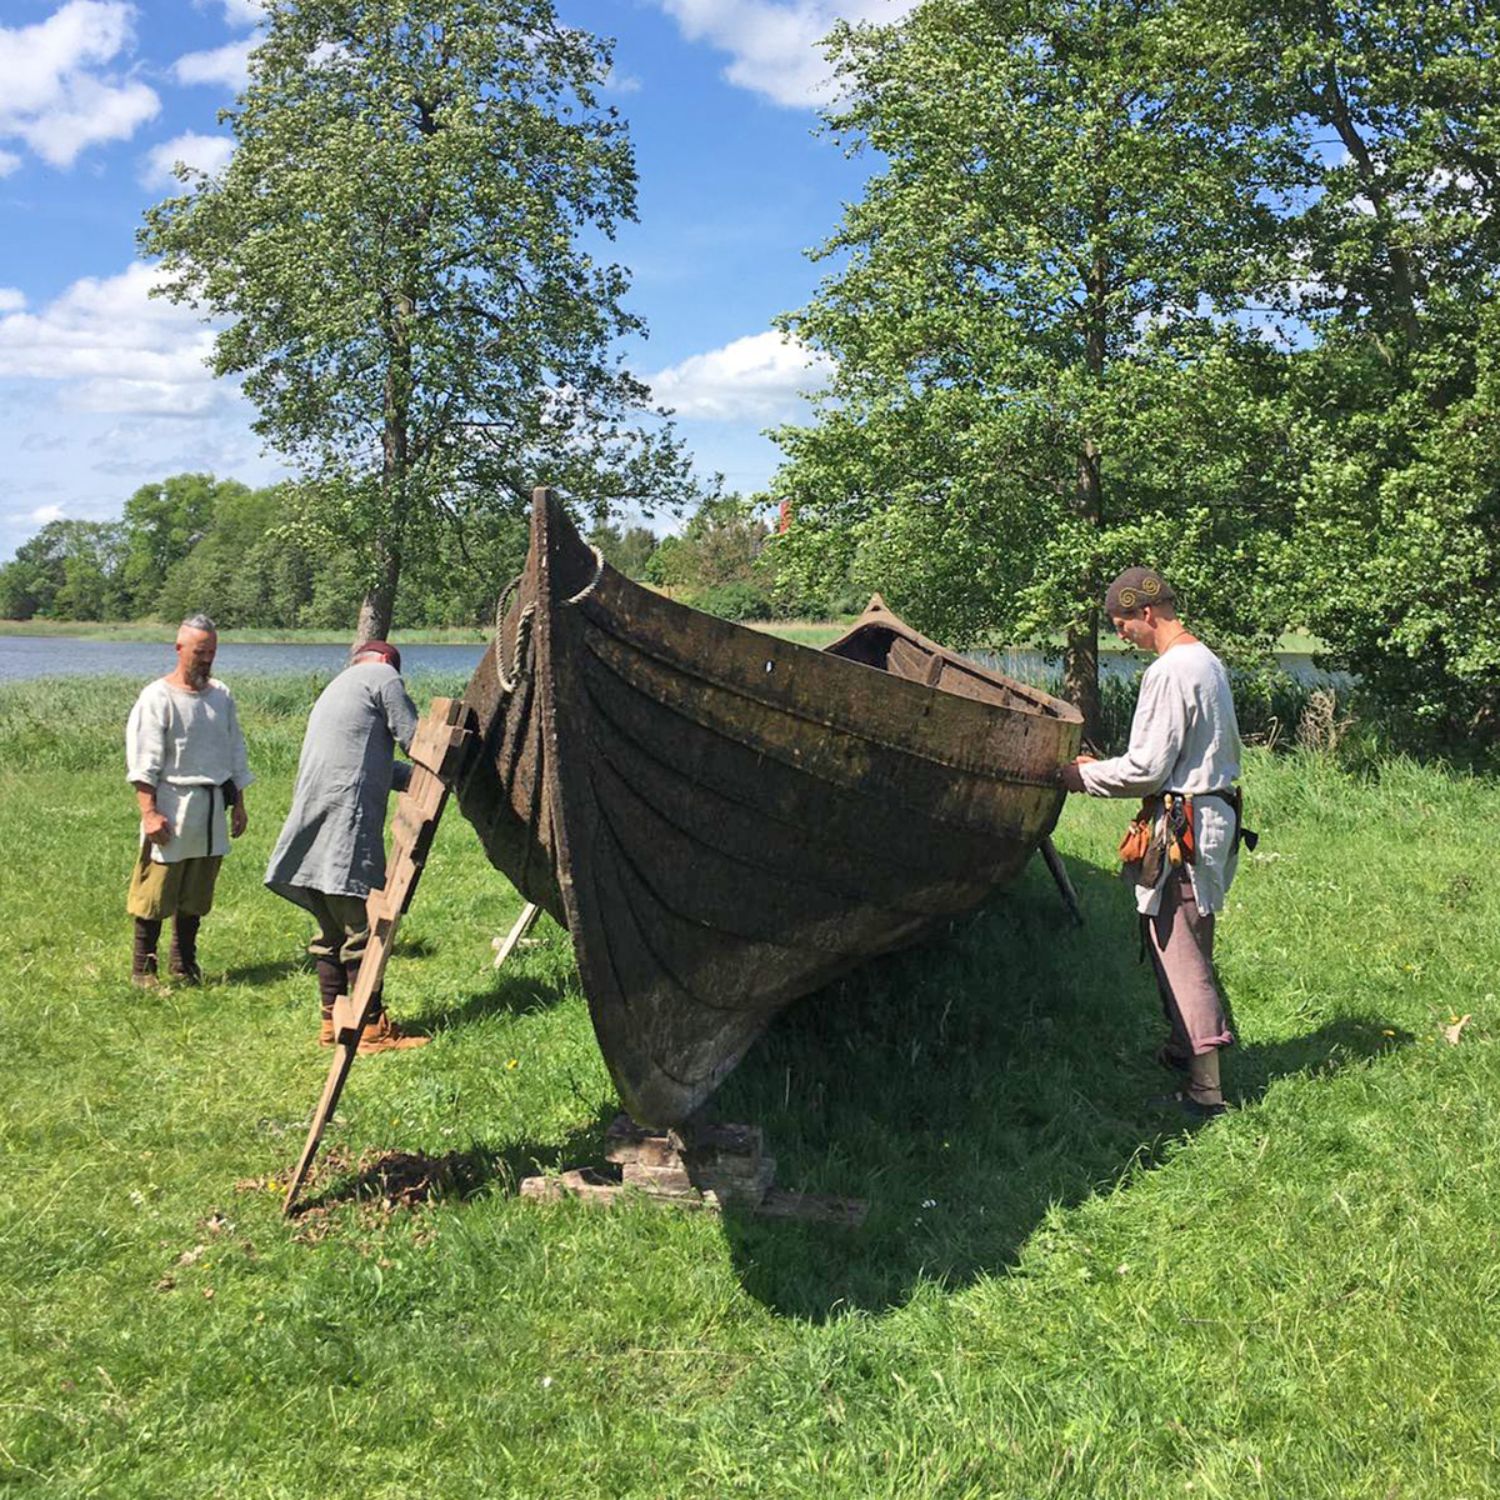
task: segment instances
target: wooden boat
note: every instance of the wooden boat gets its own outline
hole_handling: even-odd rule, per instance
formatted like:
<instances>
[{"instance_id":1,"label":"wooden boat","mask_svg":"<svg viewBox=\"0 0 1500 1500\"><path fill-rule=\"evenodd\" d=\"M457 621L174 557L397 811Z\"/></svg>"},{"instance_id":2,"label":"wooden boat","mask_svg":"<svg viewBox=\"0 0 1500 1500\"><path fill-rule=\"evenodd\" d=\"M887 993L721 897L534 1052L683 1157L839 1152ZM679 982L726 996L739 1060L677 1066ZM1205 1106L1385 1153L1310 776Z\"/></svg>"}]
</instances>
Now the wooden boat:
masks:
<instances>
[{"instance_id":1,"label":"wooden boat","mask_svg":"<svg viewBox=\"0 0 1500 1500\"><path fill-rule=\"evenodd\" d=\"M848 633L819 652L681 606L623 577L582 540L551 491L536 491L528 561L463 700L478 740L452 788L495 865L570 932L598 1040L626 1110L644 1126L680 1124L709 1097L780 1008L870 957L914 943L1010 882L1054 825L1063 799L1054 772L1078 750L1082 718L1073 706L985 669L921 637L876 599Z\"/></svg>"}]
</instances>

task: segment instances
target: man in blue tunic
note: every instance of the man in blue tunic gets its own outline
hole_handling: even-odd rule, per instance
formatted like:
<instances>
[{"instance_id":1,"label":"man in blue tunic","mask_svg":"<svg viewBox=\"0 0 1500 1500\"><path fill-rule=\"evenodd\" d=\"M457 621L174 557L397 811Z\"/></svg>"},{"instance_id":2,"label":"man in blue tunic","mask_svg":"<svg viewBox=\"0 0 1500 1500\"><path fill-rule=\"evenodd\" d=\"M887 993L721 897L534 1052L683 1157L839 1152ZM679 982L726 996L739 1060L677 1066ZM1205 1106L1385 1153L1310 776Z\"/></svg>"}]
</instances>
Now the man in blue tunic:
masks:
<instances>
[{"instance_id":1,"label":"man in blue tunic","mask_svg":"<svg viewBox=\"0 0 1500 1500\"><path fill-rule=\"evenodd\" d=\"M369 937L366 898L385 883L384 827L389 793L406 787L412 767L394 759L395 745L408 749L419 717L400 677L400 653L385 641L371 640L355 648L350 665L323 690L310 715L301 752L291 810L270 859L264 882L271 890L311 912L320 930L308 949L316 962L322 1009L321 1044L334 1044L333 1005L339 994L352 993ZM362 1053L423 1045L428 1038L406 1034L385 1014L379 993L358 1047Z\"/></svg>"}]
</instances>

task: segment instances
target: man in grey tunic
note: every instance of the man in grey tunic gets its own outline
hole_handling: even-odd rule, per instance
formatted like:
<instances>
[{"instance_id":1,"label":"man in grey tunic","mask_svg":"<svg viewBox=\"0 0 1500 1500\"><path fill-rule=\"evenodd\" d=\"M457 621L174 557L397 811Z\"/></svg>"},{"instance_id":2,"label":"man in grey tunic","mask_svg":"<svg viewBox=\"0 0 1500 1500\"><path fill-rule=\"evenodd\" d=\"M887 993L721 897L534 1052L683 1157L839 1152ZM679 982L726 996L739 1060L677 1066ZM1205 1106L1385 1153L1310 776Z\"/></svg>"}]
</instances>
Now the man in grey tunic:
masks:
<instances>
[{"instance_id":1,"label":"man in grey tunic","mask_svg":"<svg viewBox=\"0 0 1500 1500\"><path fill-rule=\"evenodd\" d=\"M369 641L356 648L350 665L325 688L309 716L300 758L292 806L269 862L264 883L273 891L313 913L319 931L307 949L316 962L322 1011L321 1044L334 1044L333 1005L339 995L352 992L369 937L366 899L385 884L384 826L389 792L406 788L412 767L394 759L394 746L409 747L419 717L401 679L399 651L384 641ZM423 1045L428 1038L406 1034L385 1014L379 993L358 1047L362 1053Z\"/></svg>"},{"instance_id":2,"label":"man in grey tunic","mask_svg":"<svg viewBox=\"0 0 1500 1500\"><path fill-rule=\"evenodd\" d=\"M1143 676L1126 753L1106 761L1083 755L1060 772L1066 790L1105 797L1146 798L1151 824L1151 849L1130 872L1171 1034L1159 1060L1187 1075L1186 1090L1172 1098L1190 1117L1203 1118L1223 1112L1218 1050L1233 1043L1212 963L1215 913L1223 907L1235 871L1240 838L1238 780L1242 748L1228 676L1221 661L1178 619L1173 591L1155 570L1131 567L1110 584L1104 607L1120 637L1157 655Z\"/></svg>"}]
</instances>

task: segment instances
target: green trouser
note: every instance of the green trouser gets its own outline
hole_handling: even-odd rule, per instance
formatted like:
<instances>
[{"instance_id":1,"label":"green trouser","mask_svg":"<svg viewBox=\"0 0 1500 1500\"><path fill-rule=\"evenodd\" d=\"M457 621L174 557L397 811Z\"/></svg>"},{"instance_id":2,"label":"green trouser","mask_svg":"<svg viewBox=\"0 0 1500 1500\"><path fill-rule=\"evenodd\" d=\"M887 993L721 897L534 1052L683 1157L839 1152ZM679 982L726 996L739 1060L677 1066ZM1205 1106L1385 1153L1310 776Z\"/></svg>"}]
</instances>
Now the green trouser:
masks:
<instances>
[{"instance_id":1,"label":"green trouser","mask_svg":"<svg viewBox=\"0 0 1500 1500\"><path fill-rule=\"evenodd\" d=\"M319 933L308 946L308 954L319 960L327 960L347 966L360 964L369 940L370 932L365 898L361 897L325 893L301 887L299 893L319 924Z\"/></svg>"}]
</instances>

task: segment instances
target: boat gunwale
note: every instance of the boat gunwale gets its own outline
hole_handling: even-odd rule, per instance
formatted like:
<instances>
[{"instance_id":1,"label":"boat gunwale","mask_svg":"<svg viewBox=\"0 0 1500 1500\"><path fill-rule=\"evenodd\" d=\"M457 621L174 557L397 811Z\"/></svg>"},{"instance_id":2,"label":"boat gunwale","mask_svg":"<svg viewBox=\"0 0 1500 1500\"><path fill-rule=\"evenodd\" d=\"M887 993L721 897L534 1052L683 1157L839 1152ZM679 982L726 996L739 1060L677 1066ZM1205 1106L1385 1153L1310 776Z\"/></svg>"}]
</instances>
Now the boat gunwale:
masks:
<instances>
[{"instance_id":1,"label":"boat gunwale","mask_svg":"<svg viewBox=\"0 0 1500 1500\"><path fill-rule=\"evenodd\" d=\"M713 672L689 658L656 643L644 644L638 636L603 627L616 616L595 593L576 607L582 609L595 629L628 649L681 673L790 719L840 733L903 756L1005 785L1057 790L1061 784L1053 777L1029 776L999 769L992 763L970 763L915 746L882 738L865 728L754 692L743 680ZM916 706L915 693L928 703L935 699L954 706L950 711L972 716L977 723L998 713L1015 715L1028 724L1058 725L1059 737L1081 724L1081 716L1067 720L1048 714L962 695L819 649L772 637L773 649L802 654L806 663L840 662L839 673L845 668L859 668L874 674L871 680L892 684L888 691L898 703L904 695ZM610 568L613 580L657 601L697 615L702 613L652 592ZM716 621L727 628L724 640L736 640L741 634L755 641L766 641L765 636L729 621ZM1011 680L989 673L992 678L1008 686ZM827 671L824 665L812 670Z\"/></svg>"}]
</instances>

